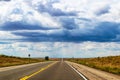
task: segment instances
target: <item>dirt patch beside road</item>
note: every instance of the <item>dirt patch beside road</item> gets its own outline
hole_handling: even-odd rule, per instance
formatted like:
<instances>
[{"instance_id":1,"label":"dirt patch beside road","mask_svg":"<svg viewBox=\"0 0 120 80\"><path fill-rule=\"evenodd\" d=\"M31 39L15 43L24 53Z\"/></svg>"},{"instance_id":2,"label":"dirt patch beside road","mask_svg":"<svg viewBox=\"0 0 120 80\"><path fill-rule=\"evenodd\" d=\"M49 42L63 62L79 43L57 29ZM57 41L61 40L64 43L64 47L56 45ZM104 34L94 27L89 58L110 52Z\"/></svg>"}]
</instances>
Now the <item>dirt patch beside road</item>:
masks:
<instances>
[{"instance_id":1,"label":"dirt patch beside road","mask_svg":"<svg viewBox=\"0 0 120 80\"><path fill-rule=\"evenodd\" d=\"M120 80L120 76L106 72L102 71L92 68L79 64L72 62L66 61L67 63L71 65L81 73L86 76L89 80Z\"/></svg>"}]
</instances>

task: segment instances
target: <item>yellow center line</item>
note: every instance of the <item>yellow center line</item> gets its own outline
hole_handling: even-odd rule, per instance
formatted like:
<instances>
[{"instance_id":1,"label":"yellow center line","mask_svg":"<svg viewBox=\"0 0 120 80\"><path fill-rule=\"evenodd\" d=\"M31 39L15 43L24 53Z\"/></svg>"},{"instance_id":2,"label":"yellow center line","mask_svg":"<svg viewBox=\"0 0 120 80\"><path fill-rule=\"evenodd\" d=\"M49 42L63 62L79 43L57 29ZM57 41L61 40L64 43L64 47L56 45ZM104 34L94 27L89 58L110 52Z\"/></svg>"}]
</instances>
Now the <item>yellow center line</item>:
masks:
<instances>
[{"instance_id":1,"label":"yellow center line","mask_svg":"<svg viewBox=\"0 0 120 80\"><path fill-rule=\"evenodd\" d=\"M30 75L26 76L22 78L19 79L22 80L26 80L35 75L45 70L57 62L53 62L55 63L50 64L47 66L43 68L42 68L36 72Z\"/></svg>"}]
</instances>

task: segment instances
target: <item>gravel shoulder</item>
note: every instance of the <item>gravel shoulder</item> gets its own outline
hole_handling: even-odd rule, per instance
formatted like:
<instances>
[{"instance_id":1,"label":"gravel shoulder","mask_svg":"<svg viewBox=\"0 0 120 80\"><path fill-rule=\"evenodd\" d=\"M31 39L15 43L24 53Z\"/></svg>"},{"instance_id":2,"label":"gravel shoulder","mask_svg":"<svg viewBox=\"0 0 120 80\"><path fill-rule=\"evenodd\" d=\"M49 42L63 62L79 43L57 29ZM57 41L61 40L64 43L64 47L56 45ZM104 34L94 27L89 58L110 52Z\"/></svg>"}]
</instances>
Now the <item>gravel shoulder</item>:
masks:
<instances>
[{"instance_id":1,"label":"gravel shoulder","mask_svg":"<svg viewBox=\"0 0 120 80\"><path fill-rule=\"evenodd\" d=\"M92 68L79 64L73 62L65 61L76 69L81 73L86 76L89 80L120 80L120 76L110 73L99 70Z\"/></svg>"}]
</instances>

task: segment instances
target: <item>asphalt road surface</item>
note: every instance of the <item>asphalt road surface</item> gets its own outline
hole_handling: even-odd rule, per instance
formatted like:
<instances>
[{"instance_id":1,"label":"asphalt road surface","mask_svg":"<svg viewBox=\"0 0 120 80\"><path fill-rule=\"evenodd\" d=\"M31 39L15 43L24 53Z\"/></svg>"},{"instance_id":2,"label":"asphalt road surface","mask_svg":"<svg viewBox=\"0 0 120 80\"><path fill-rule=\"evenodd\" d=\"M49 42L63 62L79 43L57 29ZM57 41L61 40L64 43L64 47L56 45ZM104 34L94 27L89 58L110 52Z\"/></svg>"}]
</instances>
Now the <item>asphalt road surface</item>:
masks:
<instances>
[{"instance_id":1,"label":"asphalt road surface","mask_svg":"<svg viewBox=\"0 0 120 80\"><path fill-rule=\"evenodd\" d=\"M66 62L61 61L59 62L47 62L40 64L42 63L35 65L34 65L27 67L29 66L25 67L16 69L14 69L7 71L0 72L0 80L84 80L81 76L70 67Z\"/></svg>"},{"instance_id":2,"label":"asphalt road surface","mask_svg":"<svg viewBox=\"0 0 120 80\"><path fill-rule=\"evenodd\" d=\"M36 65L27 66L15 69L12 69L4 71L0 71L0 80L20 80L20 78L25 76L28 75L32 74L33 73L46 66L52 63L53 62L43 62L45 63L34 64Z\"/></svg>"}]
</instances>

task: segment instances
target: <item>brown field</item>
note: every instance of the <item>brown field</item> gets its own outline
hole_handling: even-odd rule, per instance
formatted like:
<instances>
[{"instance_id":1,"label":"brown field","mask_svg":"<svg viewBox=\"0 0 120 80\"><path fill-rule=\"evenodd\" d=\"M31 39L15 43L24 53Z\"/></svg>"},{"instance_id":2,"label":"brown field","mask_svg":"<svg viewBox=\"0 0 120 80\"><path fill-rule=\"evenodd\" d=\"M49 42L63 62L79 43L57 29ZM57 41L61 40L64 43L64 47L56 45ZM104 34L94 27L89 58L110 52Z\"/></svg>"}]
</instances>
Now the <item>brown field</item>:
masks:
<instances>
[{"instance_id":1,"label":"brown field","mask_svg":"<svg viewBox=\"0 0 120 80\"><path fill-rule=\"evenodd\" d=\"M81 64L94 68L98 69L112 73L120 75L120 56L107 56L109 57L104 57L90 58L73 58L67 59L67 60Z\"/></svg>"},{"instance_id":2,"label":"brown field","mask_svg":"<svg viewBox=\"0 0 120 80\"><path fill-rule=\"evenodd\" d=\"M17 57L12 56L0 55L0 67L12 66L16 65L27 64L32 63L45 61L45 60L41 58L42 59L37 59L29 58L31 59L27 58L23 58Z\"/></svg>"}]
</instances>

